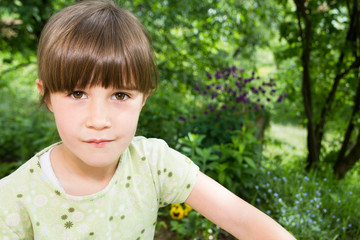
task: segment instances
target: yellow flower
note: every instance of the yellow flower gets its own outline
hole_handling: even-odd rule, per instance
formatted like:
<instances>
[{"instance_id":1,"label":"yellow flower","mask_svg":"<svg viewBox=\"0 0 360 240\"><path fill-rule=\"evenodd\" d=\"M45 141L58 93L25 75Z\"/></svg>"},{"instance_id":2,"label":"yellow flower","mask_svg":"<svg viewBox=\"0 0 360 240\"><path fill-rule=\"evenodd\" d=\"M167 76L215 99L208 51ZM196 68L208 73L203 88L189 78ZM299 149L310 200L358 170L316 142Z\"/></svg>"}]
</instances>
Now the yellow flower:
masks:
<instances>
[{"instance_id":1,"label":"yellow flower","mask_svg":"<svg viewBox=\"0 0 360 240\"><path fill-rule=\"evenodd\" d=\"M184 216L184 211L183 207L179 204L171 204L171 206L170 215L173 219L178 220L182 219Z\"/></svg>"},{"instance_id":2,"label":"yellow flower","mask_svg":"<svg viewBox=\"0 0 360 240\"><path fill-rule=\"evenodd\" d=\"M192 209L189 205L185 204L184 205L185 207L184 212L184 216L187 216Z\"/></svg>"}]
</instances>

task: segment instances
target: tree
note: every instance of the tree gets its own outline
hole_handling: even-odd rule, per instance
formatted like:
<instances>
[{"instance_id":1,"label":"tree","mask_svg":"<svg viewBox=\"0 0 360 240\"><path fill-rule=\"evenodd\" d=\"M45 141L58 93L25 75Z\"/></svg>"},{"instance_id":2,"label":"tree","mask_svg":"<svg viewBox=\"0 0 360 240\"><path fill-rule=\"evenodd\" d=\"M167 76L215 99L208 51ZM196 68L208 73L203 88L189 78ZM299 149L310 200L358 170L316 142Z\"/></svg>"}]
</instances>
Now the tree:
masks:
<instances>
[{"instance_id":1,"label":"tree","mask_svg":"<svg viewBox=\"0 0 360 240\"><path fill-rule=\"evenodd\" d=\"M359 55L360 47L360 19L359 4L357 0L334 1L327 1L323 2L317 1L294 0L296 9L291 15L297 19L297 31L300 37L298 41L291 39L288 43L294 44L300 48L302 73L302 93L304 110L307 121L307 129L308 133L307 140L308 151L307 168L315 167L319 162L323 145L324 134L326 130L326 124L329 120L329 116L334 117L336 111L333 106L337 96L344 95L346 92L355 95L352 101L352 110L345 104L341 105L346 114L350 112L347 129L334 166L334 171L340 178L345 176L346 172L360 159L360 135L354 138L355 142L351 147L349 143L359 129L355 122L359 113L360 97L359 73L360 59ZM287 29L282 36L289 40L284 34L292 31ZM345 89L342 85L349 85L352 89ZM315 104L313 98L317 99ZM325 73L322 77L321 72Z\"/></svg>"}]
</instances>

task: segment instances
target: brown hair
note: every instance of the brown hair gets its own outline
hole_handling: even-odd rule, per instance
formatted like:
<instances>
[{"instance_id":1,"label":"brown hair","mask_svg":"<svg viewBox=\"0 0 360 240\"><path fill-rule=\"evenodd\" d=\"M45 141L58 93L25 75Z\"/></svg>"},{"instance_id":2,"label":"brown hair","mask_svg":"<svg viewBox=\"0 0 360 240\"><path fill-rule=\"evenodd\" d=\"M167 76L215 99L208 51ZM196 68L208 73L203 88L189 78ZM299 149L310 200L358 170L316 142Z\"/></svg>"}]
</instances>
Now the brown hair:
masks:
<instances>
[{"instance_id":1,"label":"brown hair","mask_svg":"<svg viewBox=\"0 0 360 240\"><path fill-rule=\"evenodd\" d=\"M150 40L147 32L140 22L132 13L117 6L111 1L99 0L88 0L73 4L63 9L49 19L42 32L38 49L38 74L43 83L44 93L42 102L46 101L52 92L72 91L98 85L104 87L135 89L146 94L156 87L158 76Z\"/></svg>"}]
</instances>

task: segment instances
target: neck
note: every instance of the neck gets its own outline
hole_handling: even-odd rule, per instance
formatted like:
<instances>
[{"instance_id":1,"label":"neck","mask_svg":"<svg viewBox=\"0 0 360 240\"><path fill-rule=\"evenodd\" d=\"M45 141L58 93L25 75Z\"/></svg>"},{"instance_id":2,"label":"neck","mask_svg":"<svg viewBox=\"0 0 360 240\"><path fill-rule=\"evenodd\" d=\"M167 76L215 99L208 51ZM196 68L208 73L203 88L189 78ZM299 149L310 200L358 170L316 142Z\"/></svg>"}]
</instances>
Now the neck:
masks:
<instances>
[{"instance_id":1,"label":"neck","mask_svg":"<svg viewBox=\"0 0 360 240\"><path fill-rule=\"evenodd\" d=\"M80 159L74 155L62 144L53 149L50 156L52 168L58 180L65 191L68 194L76 196L81 196L93 194L102 190L108 185L112 178L116 170L118 163L103 167L93 167L86 164Z\"/></svg>"}]
</instances>

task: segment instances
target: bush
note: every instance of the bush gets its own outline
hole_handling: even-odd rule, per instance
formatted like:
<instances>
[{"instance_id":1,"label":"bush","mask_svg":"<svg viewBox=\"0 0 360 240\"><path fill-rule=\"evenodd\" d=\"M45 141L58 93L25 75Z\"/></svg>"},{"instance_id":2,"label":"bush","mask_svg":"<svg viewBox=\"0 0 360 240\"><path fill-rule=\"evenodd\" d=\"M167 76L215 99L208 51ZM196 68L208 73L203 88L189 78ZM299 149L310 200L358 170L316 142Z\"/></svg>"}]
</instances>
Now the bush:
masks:
<instances>
[{"instance_id":1,"label":"bush","mask_svg":"<svg viewBox=\"0 0 360 240\"><path fill-rule=\"evenodd\" d=\"M217 144L230 143L232 138L242 131L243 126L252 130L254 135L261 139L265 129L269 121L269 114L266 109L271 107L275 102L282 102L286 94L281 95L277 92L275 80L263 81L252 72L251 76L245 77L244 69L234 67L219 70L213 75L208 73L206 78L198 84L194 86L194 99L188 115L179 116L184 123L184 128L189 132L202 135L206 135L206 139L204 139L204 146L211 146Z\"/></svg>"},{"instance_id":2,"label":"bush","mask_svg":"<svg viewBox=\"0 0 360 240\"><path fill-rule=\"evenodd\" d=\"M6 176L35 154L35 153L51 143L59 140L54 121L51 114L43 107L39 108L38 95L34 94L36 74L34 74L35 68L32 64L26 68L8 72L8 73L1 76L0 81L3 85L0 89L0 124L2 128L0 135L0 178ZM12 81L7 80L12 78Z\"/></svg>"}]
</instances>

